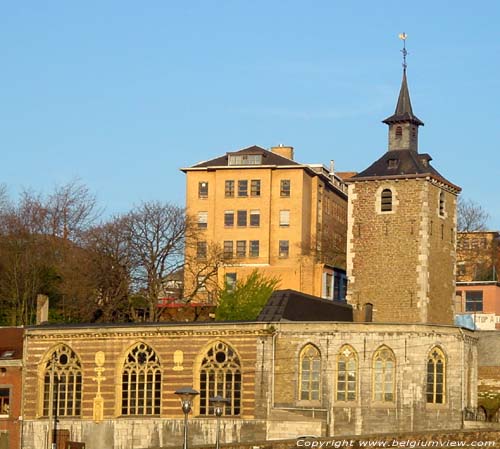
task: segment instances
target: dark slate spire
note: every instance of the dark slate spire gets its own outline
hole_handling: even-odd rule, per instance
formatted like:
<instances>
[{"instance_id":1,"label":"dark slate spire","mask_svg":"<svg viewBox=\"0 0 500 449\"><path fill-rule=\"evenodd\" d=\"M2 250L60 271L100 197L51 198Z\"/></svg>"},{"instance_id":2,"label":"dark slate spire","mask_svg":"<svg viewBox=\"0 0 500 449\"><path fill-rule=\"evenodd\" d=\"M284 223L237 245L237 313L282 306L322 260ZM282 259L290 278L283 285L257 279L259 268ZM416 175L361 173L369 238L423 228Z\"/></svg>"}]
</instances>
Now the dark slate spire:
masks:
<instances>
[{"instance_id":1,"label":"dark slate spire","mask_svg":"<svg viewBox=\"0 0 500 449\"><path fill-rule=\"evenodd\" d=\"M420 126L425 124L413 114L407 81L406 72L406 66L403 71L403 77L400 91L395 113L391 116L382 121L389 125L397 123L408 122L415 125Z\"/></svg>"}]
</instances>

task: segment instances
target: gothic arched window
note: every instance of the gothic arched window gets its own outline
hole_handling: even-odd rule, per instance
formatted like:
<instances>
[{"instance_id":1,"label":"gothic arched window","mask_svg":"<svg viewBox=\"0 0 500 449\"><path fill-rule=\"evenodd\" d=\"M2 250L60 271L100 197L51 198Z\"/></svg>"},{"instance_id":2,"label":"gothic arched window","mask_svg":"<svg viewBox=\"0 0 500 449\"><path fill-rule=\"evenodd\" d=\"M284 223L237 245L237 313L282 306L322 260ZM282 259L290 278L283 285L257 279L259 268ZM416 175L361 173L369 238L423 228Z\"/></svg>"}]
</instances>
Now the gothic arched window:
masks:
<instances>
[{"instance_id":1,"label":"gothic arched window","mask_svg":"<svg viewBox=\"0 0 500 449\"><path fill-rule=\"evenodd\" d=\"M358 362L357 355L353 348L349 345L344 345L340 350L337 357L337 370L336 397L337 401L355 401L357 398L357 388L358 366Z\"/></svg>"},{"instance_id":2,"label":"gothic arched window","mask_svg":"<svg viewBox=\"0 0 500 449\"><path fill-rule=\"evenodd\" d=\"M224 409L224 414L236 416L241 414L242 377L240 360L235 351L228 345L219 341L211 345L202 360L200 372L200 415L213 415L213 407L210 403L209 399L218 395L228 400L228 402Z\"/></svg>"},{"instance_id":3,"label":"gothic arched window","mask_svg":"<svg viewBox=\"0 0 500 449\"><path fill-rule=\"evenodd\" d=\"M56 417L77 416L81 416L82 378L82 372L80 360L73 350L65 345L59 345L46 360L43 375L44 382L43 387L43 416L52 416Z\"/></svg>"},{"instance_id":4,"label":"gothic arched window","mask_svg":"<svg viewBox=\"0 0 500 449\"><path fill-rule=\"evenodd\" d=\"M393 352L386 346L381 346L375 353L373 357L373 398L375 401L386 402L390 402L394 401L395 381L395 357Z\"/></svg>"},{"instance_id":5,"label":"gothic arched window","mask_svg":"<svg viewBox=\"0 0 500 449\"><path fill-rule=\"evenodd\" d=\"M439 347L434 347L429 353L427 360L427 367L426 390L427 403L442 404L445 402L445 397L446 377L445 373L446 365L445 357L443 352Z\"/></svg>"},{"instance_id":6,"label":"gothic arched window","mask_svg":"<svg viewBox=\"0 0 500 449\"><path fill-rule=\"evenodd\" d=\"M382 190L381 195L381 211L383 212L387 212L392 211L392 203L393 195L391 190L386 188Z\"/></svg>"},{"instance_id":7,"label":"gothic arched window","mask_svg":"<svg viewBox=\"0 0 500 449\"><path fill-rule=\"evenodd\" d=\"M122 375L122 400L121 411L122 415L159 415L161 407L161 391L162 377L160 361L154 350L146 344L141 342L136 344L128 353L123 364Z\"/></svg>"},{"instance_id":8,"label":"gothic arched window","mask_svg":"<svg viewBox=\"0 0 500 449\"><path fill-rule=\"evenodd\" d=\"M314 346L308 343L302 350L300 354L300 364L299 368L300 386L300 392L299 396L300 400L320 400L320 384L321 362L321 358L319 350Z\"/></svg>"}]
</instances>

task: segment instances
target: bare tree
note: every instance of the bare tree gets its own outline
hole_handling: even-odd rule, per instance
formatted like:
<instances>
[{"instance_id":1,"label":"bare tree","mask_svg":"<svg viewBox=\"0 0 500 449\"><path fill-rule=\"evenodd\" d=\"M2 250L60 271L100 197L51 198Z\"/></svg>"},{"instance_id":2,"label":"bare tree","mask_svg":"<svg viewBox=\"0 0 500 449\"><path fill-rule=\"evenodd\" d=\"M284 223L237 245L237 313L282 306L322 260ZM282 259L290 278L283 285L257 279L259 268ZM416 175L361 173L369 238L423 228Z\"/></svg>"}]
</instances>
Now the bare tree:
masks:
<instances>
[{"instance_id":1,"label":"bare tree","mask_svg":"<svg viewBox=\"0 0 500 449\"><path fill-rule=\"evenodd\" d=\"M458 232L468 232L483 231L487 229L487 223L490 217L489 213L479 204L472 200L459 197L457 205L457 226Z\"/></svg>"},{"instance_id":2,"label":"bare tree","mask_svg":"<svg viewBox=\"0 0 500 449\"><path fill-rule=\"evenodd\" d=\"M128 239L130 246L130 254L132 266L132 278L135 290L143 297L149 310L149 320L157 321L159 315L158 300L163 290L164 282L169 276L177 272L183 265L184 241L191 227L183 208L166 203L154 202L144 202L129 213L126 219L128 232Z\"/></svg>"}]
</instances>

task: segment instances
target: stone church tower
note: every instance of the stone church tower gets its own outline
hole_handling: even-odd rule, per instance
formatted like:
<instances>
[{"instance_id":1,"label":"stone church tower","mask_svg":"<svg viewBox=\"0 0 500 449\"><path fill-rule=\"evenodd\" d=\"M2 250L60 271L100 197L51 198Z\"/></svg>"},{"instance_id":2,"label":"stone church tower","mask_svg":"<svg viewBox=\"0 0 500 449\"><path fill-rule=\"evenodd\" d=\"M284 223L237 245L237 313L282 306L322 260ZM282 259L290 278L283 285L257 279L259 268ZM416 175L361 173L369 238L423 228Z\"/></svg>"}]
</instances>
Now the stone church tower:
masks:
<instances>
[{"instance_id":1,"label":"stone church tower","mask_svg":"<svg viewBox=\"0 0 500 449\"><path fill-rule=\"evenodd\" d=\"M432 167L430 154L418 153L418 137L419 127L425 124L413 114L404 66L402 83L395 113L383 121L388 127L388 151L365 170L349 179L348 232L347 266L349 283L347 300L355 309L356 321L453 324L452 304L455 292L454 282L456 223L456 199L461 189L448 181Z\"/></svg>"}]
</instances>

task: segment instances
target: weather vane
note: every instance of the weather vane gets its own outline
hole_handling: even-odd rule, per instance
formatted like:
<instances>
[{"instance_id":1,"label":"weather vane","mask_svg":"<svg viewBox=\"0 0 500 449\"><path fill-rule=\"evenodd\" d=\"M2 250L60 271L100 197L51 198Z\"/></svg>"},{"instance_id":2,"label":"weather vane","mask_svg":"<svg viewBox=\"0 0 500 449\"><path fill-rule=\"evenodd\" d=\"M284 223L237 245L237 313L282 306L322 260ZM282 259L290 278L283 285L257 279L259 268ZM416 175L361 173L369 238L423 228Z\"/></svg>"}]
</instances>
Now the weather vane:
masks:
<instances>
[{"instance_id":1,"label":"weather vane","mask_svg":"<svg viewBox=\"0 0 500 449\"><path fill-rule=\"evenodd\" d=\"M406 49L406 44L407 34L403 32L399 34L399 38L403 41L403 48L401 51L403 55L403 64L404 71L406 71L407 65L406 61L406 57L408 53Z\"/></svg>"}]
</instances>

